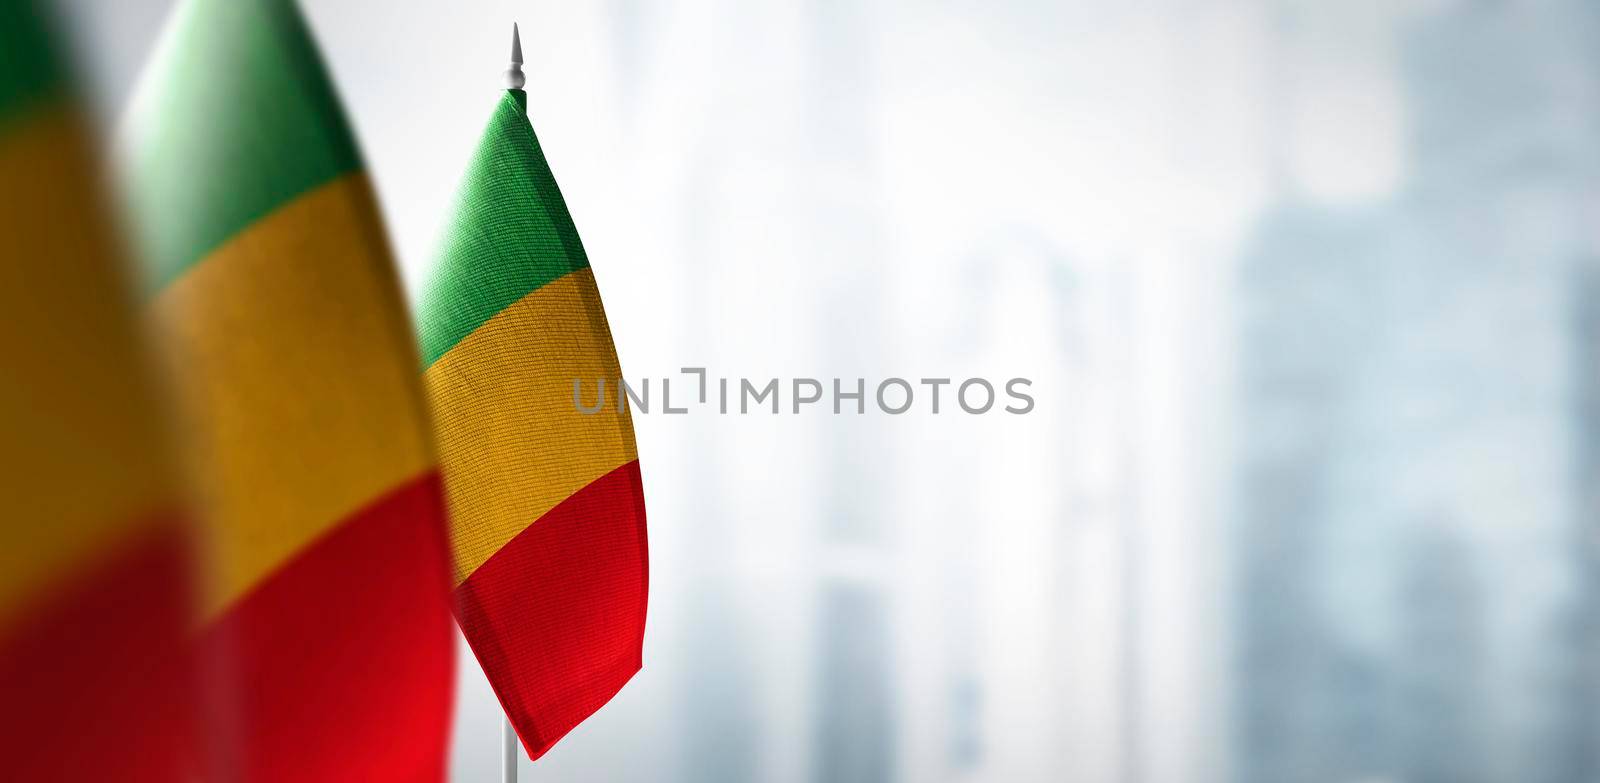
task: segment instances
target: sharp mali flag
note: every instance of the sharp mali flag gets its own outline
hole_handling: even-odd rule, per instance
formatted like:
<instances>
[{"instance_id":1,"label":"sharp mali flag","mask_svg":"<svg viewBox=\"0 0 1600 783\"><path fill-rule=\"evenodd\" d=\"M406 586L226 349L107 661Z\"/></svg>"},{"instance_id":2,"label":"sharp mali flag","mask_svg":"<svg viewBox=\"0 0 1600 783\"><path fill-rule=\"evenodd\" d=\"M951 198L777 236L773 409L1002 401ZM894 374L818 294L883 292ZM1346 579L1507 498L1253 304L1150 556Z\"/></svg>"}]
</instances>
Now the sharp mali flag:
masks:
<instances>
[{"instance_id":1,"label":"sharp mali flag","mask_svg":"<svg viewBox=\"0 0 1600 783\"><path fill-rule=\"evenodd\" d=\"M130 192L147 265L157 335L177 395L183 445L191 458L207 537L202 664L213 684L207 726L219 729L211 774L226 780L437 781L444 774L454 669L442 500L420 386L415 346L372 189L309 32L291 0L188 0L177 11L134 106Z\"/></svg>"},{"instance_id":2,"label":"sharp mali flag","mask_svg":"<svg viewBox=\"0 0 1600 783\"><path fill-rule=\"evenodd\" d=\"M172 781L184 777L192 697L186 653L191 609L188 536L140 342L120 246L113 237L92 139L56 56L56 48L32 0L0 0L0 331L6 346L5 370L0 373L0 491L7 509L0 519L0 760L5 780L78 781L101 779L110 763L119 781Z\"/></svg>"},{"instance_id":3,"label":"sharp mali flag","mask_svg":"<svg viewBox=\"0 0 1600 783\"><path fill-rule=\"evenodd\" d=\"M464 180L458 208L418 313L427 387L450 509L457 619L530 756L536 758L610 699L640 668L648 583L644 504L630 415L611 402L598 414L583 415L573 405L573 379L620 379L618 362L599 294L581 242L528 119L525 92L513 88L500 99Z\"/></svg>"}]
</instances>

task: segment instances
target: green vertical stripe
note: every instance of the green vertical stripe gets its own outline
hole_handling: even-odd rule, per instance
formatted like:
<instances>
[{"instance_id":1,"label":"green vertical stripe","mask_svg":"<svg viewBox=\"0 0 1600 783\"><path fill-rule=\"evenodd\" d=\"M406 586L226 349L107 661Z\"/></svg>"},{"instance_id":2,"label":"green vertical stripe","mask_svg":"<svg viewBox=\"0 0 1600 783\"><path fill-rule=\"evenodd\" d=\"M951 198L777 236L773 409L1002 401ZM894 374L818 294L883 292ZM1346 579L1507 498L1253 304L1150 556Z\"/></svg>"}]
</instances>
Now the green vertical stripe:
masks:
<instances>
[{"instance_id":1,"label":"green vertical stripe","mask_svg":"<svg viewBox=\"0 0 1600 783\"><path fill-rule=\"evenodd\" d=\"M424 369L496 314L541 286L589 264L581 241L525 112L525 92L508 90L496 108L463 181L455 213L445 235L439 259L417 309Z\"/></svg>"},{"instance_id":2,"label":"green vertical stripe","mask_svg":"<svg viewBox=\"0 0 1600 783\"><path fill-rule=\"evenodd\" d=\"M292 0L186 0L136 102L132 129L130 189L150 287L158 290L248 226L298 196L362 167L357 149L311 35Z\"/></svg>"},{"instance_id":3,"label":"green vertical stripe","mask_svg":"<svg viewBox=\"0 0 1600 783\"><path fill-rule=\"evenodd\" d=\"M61 91L66 80L52 37L53 31L42 17L40 6L35 0L0 0L0 128L34 107L51 99Z\"/></svg>"}]
</instances>

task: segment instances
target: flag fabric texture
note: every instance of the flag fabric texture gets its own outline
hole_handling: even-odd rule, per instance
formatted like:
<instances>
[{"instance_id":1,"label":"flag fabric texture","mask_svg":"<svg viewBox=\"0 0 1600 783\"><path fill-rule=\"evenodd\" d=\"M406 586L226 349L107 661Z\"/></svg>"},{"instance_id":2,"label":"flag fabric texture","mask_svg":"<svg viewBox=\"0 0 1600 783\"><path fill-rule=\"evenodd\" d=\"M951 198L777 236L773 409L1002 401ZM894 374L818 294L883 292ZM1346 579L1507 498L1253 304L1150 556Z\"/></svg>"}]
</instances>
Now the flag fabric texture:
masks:
<instances>
[{"instance_id":1,"label":"flag fabric texture","mask_svg":"<svg viewBox=\"0 0 1600 783\"><path fill-rule=\"evenodd\" d=\"M7 352L6 369L0 376L0 490L7 508L0 522L0 753L7 780L80 781L101 778L110 753L119 780L162 782L183 779L194 696L186 654L192 604L188 534L138 329L121 247L114 237L91 135L63 71L49 27L32 0L0 0L0 314Z\"/></svg>"},{"instance_id":2,"label":"flag fabric texture","mask_svg":"<svg viewBox=\"0 0 1600 783\"><path fill-rule=\"evenodd\" d=\"M442 497L417 368L416 347L371 186L309 31L291 0L186 0L176 13L135 101L129 142L129 194L144 257L155 332L177 401L181 443L191 460L205 540L200 642L208 692L209 778L246 781L439 781L444 777L453 691L453 645Z\"/></svg>"},{"instance_id":3,"label":"flag fabric texture","mask_svg":"<svg viewBox=\"0 0 1600 783\"><path fill-rule=\"evenodd\" d=\"M596 283L574 225L527 117L525 92L508 89L499 102L470 165L432 277L424 290L418 312L426 391L432 408L450 516L457 620L531 758L537 758L615 695L640 667L648 582L645 512L637 452L630 417L612 394L598 413L582 414L574 404L574 381L581 378L590 389L602 378L613 390L621 372Z\"/></svg>"}]
</instances>

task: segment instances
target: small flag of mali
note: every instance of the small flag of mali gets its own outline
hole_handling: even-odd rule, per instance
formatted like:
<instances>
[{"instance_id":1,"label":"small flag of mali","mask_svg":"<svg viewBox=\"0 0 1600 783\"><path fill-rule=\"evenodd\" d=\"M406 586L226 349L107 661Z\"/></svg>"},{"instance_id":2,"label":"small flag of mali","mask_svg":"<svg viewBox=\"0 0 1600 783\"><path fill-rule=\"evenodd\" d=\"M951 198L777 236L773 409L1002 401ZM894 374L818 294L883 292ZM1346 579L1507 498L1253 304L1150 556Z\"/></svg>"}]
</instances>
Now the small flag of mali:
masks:
<instances>
[{"instance_id":1,"label":"small flag of mali","mask_svg":"<svg viewBox=\"0 0 1600 783\"><path fill-rule=\"evenodd\" d=\"M573 404L574 379L618 379L621 373L596 283L574 225L527 117L525 92L511 88L500 99L466 175L433 277L424 292L418 315L427 393L432 407L451 520L457 619L528 753L535 759L615 695L640 667L648 582L645 513L634 435L629 415L611 399L599 413L584 415Z\"/></svg>"},{"instance_id":2,"label":"small flag of mali","mask_svg":"<svg viewBox=\"0 0 1600 783\"><path fill-rule=\"evenodd\" d=\"M192 607L188 529L180 512L178 487L138 330L121 247L113 234L94 142L56 53L58 49L33 0L0 0L0 330L7 351L0 379L0 585L0 778L22 781L80 781L106 778L153 783L184 779L194 697L186 653Z\"/></svg>"},{"instance_id":3,"label":"small flag of mali","mask_svg":"<svg viewBox=\"0 0 1600 783\"><path fill-rule=\"evenodd\" d=\"M191 457L206 535L202 655L211 687L207 727L217 729L211 777L239 781L439 781L444 775L453 683L453 651L442 499L417 367L416 347L370 184L309 32L291 0L187 0L176 13L133 109L130 193L147 265L157 335L177 397L183 444Z\"/></svg>"}]
</instances>

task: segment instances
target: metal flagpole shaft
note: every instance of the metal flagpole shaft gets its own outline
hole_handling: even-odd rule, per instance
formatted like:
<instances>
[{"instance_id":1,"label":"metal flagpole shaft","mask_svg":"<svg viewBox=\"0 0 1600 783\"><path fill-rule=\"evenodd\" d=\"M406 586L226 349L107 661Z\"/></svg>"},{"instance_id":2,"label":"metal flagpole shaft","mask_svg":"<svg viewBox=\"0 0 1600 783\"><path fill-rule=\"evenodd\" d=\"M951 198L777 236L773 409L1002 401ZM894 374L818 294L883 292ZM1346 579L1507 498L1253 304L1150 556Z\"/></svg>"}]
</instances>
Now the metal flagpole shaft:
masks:
<instances>
[{"instance_id":1,"label":"metal flagpole shaft","mask_svg":"<svg viewBox=\"0 0 1600 783\"><path fill-rule=\"evenodd\" d=\"M503 716L501 744L502 754L502 783L517 783L518 777L518 753L519 741L517 735L510 722L508 717Z\"/></svg>"},{"instance_id":2,"label":"metal flagpole shaft","mask_svg":"<svg viewBox=\"0 0 1600 783\"><path fill-rule=\"evenodd\" d=\"M502 783L517 783L518 773L519 739L508 716L502 716ZM509 69L504 73L507 89L521 89L525 83L525 77L522 71L523 57L520 40L520 33L514 22L512 48Z\"/></svg>"}]
</instances>

